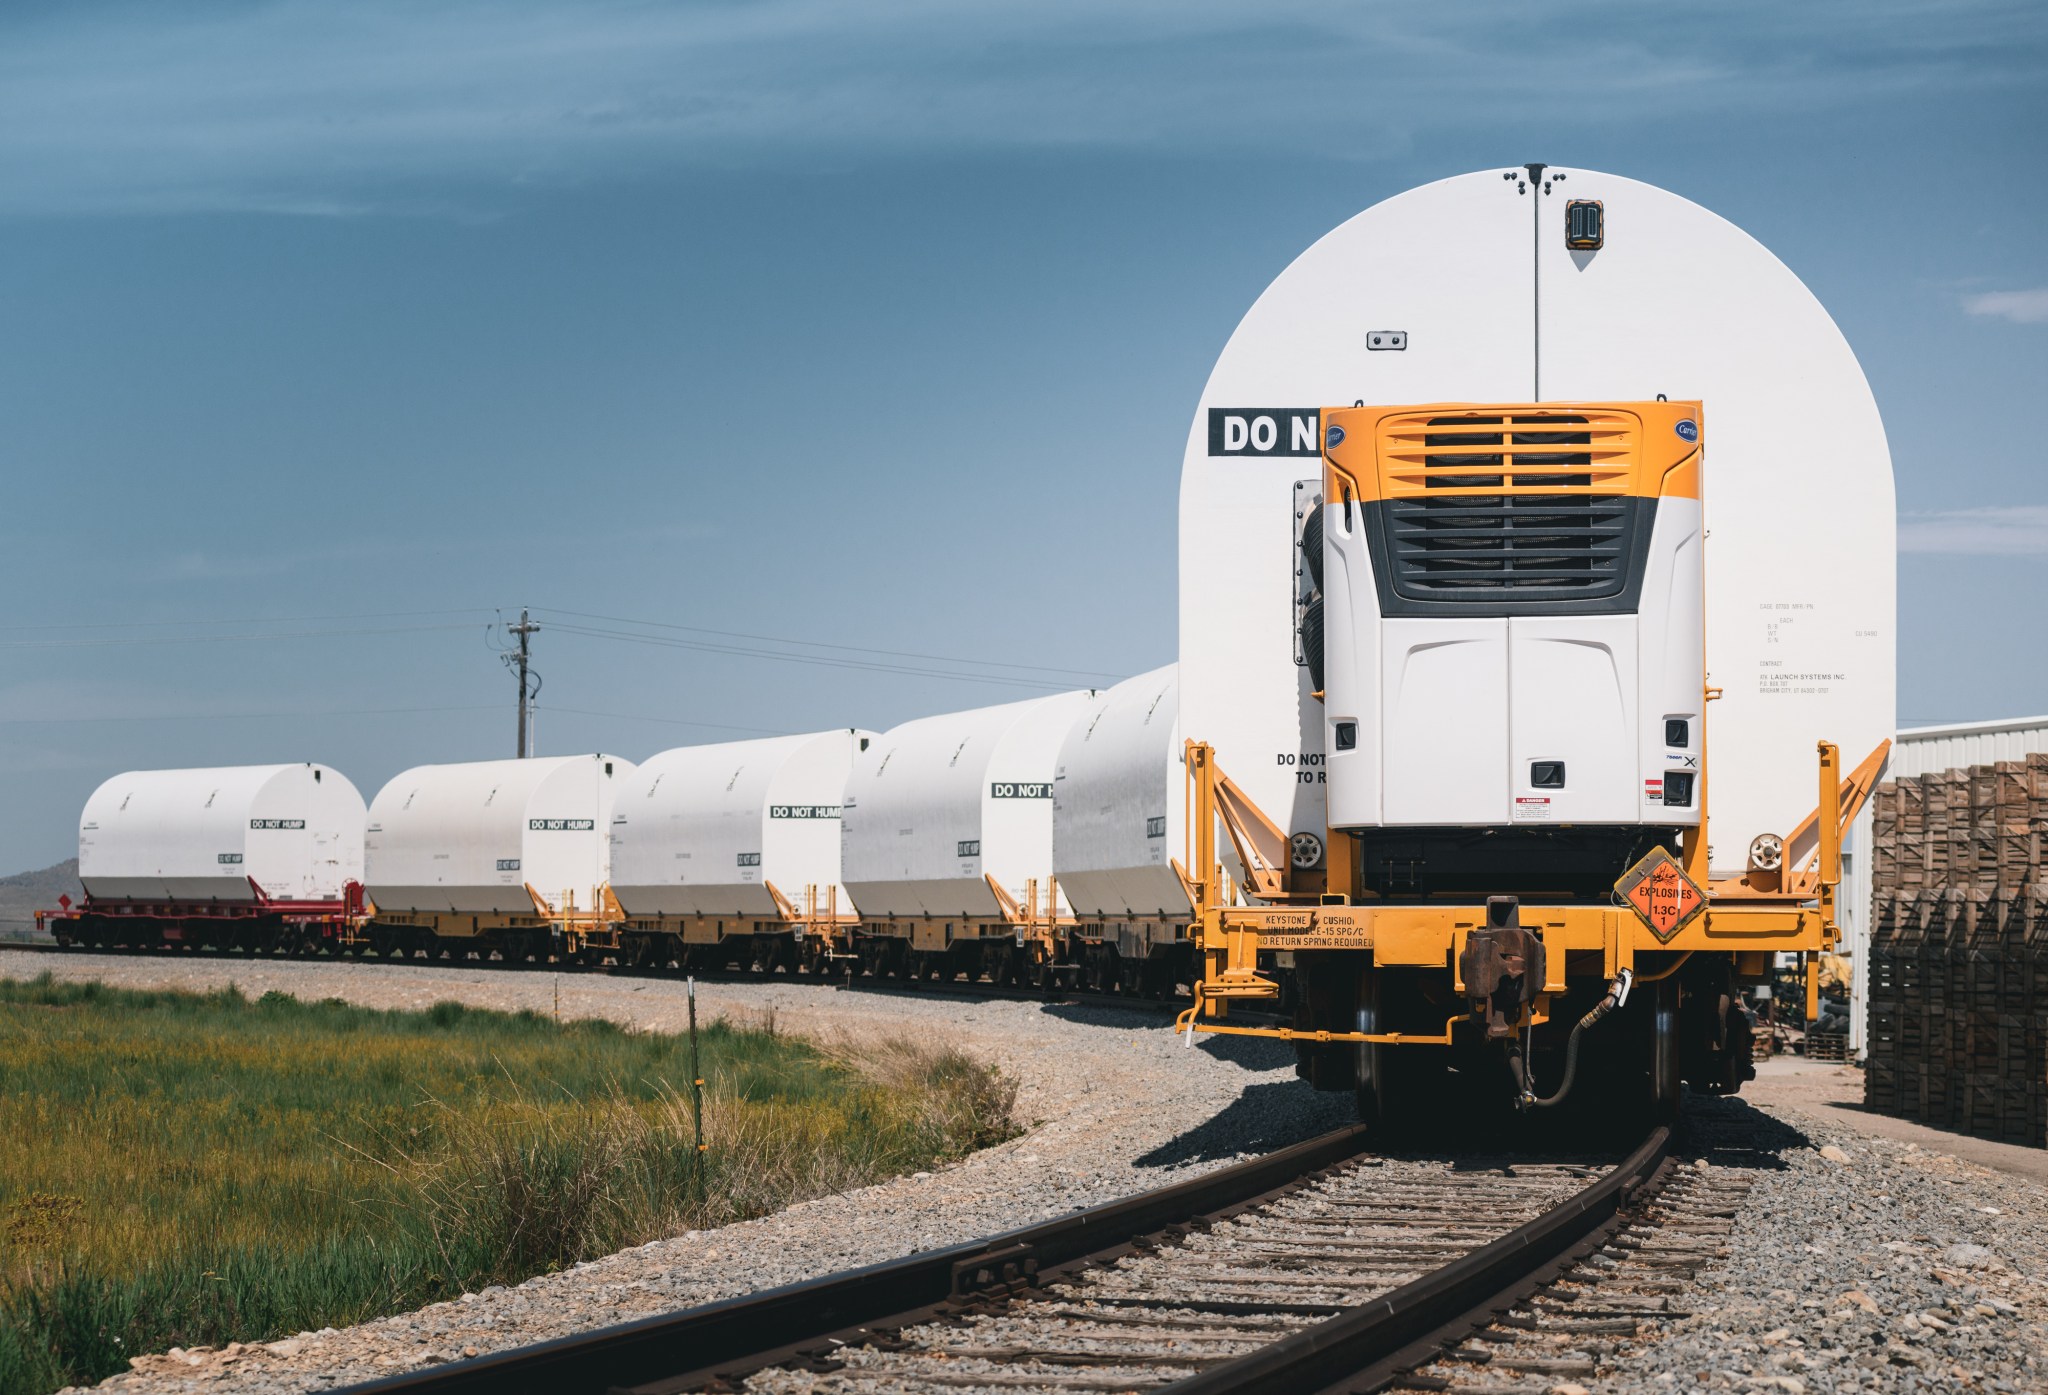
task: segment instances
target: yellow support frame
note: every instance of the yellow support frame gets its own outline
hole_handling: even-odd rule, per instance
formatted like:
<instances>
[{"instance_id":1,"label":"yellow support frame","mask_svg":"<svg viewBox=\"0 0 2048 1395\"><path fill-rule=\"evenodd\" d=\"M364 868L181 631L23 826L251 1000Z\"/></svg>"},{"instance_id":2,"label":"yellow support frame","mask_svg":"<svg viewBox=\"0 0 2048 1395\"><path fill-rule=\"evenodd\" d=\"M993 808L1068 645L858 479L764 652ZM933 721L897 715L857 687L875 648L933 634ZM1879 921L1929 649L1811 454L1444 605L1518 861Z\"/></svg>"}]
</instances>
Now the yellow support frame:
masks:
<instances>
[{"instance_id":1,"label":"yellow support frame","mask_svg":"<svg viewBox=\"0 0 2048 1395\"><path fill-rule=\"evenodd\" d=\"M828 885L822 898L816 884L806 884L802 904L785 895L772 881L764 879L763 886L773 900L783 921L799 944L809 938L823 945L826 958L854 958L853 937L859 923L857 915L840 910L837 884Z\"/></svg>"},{"instance_id":2,"label":"yellow support frame","mask_svg":"<svg viewBox=\"0 0 2048 1395\"><path fill-rule=\"evenodd\" d=\"M1216 824L1242 816L1222 792L1232 790L1206 743L1186 742L1189 873L1183 873L1192 906L1191 932L1201 973L1192 1005L1177 1018L1176 1031L1265 1036L1292 1041L1448 1045L1460 1017L1450 1019L1441 1034L1367 1033L1219 1025L1231 1002L1278 998L1280 986L1257 971L1261 951L1370 951L1377 966L1446 970L1461 993L1457 965L1468 935L1487 923L1484 905L1342 904L1348 897L1318 897L1323 904L1230 905L1217 855ZM1548 994L1564 991L1566 956L1575 951L1598 951L1607 978L1636 967L1638 954L1680 956L1649 977L1661 977L1701 951L1756 956L1785 951L1816 955L1837 943L1836 890L1840 880L1840 835L1863 801L1882 748L1844 785L1836 746L1819 744L1818 865L1810 897L1766 896L1708 887L1708 908L1663 942L1630 909L1615 905L1522 903L1519 923L1542 936L1549 968L1533 1021L1544 1021ZM1231 839L1239 849L1252 840L1231 826Z\"/></svg>"}]
</instances>

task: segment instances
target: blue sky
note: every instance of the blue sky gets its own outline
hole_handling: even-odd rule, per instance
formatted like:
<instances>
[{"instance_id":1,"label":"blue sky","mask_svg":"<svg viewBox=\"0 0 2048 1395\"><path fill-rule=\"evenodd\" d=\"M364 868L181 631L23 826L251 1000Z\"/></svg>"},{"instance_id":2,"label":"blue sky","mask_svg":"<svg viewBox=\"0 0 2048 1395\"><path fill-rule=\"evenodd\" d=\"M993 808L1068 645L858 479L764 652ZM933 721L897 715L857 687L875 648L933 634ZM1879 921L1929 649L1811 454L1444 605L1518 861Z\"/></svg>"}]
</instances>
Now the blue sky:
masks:
<instances>
[{"instance_id":1,"label":"blue sky","mask_svg":"<svg viewBox=\"0 0 2048 1395\"><path fill-rule=\"evenodd\" d=\"M537 607L542 749L647 753L696 740L900 719L1135 672L1174 657L1175 484L1188 411L1237 316L1295 253L1349 213L1445 173L1535 159L1623 172L1686 193L1757 234L1816 289L1863 358L1891 432L1901 504L1901 718L1909 723L2048 711L2038 608L2048 576L2048 486L2031 426L2048 376L2048 190L2036 167L2048 121L2048 11L2035 4L1066 4L210 3L74 5L17 0L0 10L0 529L13 579L0 650L0 871L69 856L78 806L102 776L130 767L318 758L350 773L367 795L407 764L512 753L512 689L487 633L497 608Z\"/></svg>"}]
</instances>

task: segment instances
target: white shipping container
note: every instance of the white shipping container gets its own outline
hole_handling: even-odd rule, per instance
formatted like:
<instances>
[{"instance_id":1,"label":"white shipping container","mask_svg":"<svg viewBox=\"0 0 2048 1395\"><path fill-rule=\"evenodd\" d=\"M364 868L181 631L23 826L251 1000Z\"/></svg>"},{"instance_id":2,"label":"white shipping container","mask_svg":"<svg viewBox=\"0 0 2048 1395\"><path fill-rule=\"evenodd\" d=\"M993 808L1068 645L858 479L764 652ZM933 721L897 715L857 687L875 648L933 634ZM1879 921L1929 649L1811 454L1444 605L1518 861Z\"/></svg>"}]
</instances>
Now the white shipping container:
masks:
<instances>
[{"instance_id":1,"label":"white shipping container","mask_svg":"<svg viewBox=\"0 0 2048 1395\"><path fill-rule=\"evenodd\" d=\"M880 735L857 762L844 799L842 880L865 919L890 916L997 917L1002 908L984 878L990 877L1021 905L1033 878L1038 882L1041 908L1053 873L1052 792L1062 741L1092 695L1084 691L911 721Z\"/></svg>"},{"instance_id":2,"label":"white shipping container","mask_svg":"<svg viewBox=\"0 0 2048 1395\"><path fill-rule=\"evenodd\" d=\"M636 767L619 757L597 754L414 767L389 781L371 804L365 844L367 892L379 911L399 913L532 914L535 906L524 888L529 884L556 909L593 908L598 891L609 880L610 826L617 790Z\"/></svg>"},{"instance_id":3,"label":"white shipping container","mask_svg":"<svg viewBox=\"0 0 2048 1395\"><path fill-rule=\"evenodd\" d=\"M841 805L855 758L876 738L872 732L849 729L813 734L680 748L660 753L638 767L621 788L611 821L613 890L623 910L632 917L687 916L770 918L779 913L767 886L771 885L801 911L811 887L822 915L834 894L840 914L851 912L853 902L839 882Z\"/></svg>"},{"instance_id":4,"label":"white shipping container","mask_svg":"<svg viewBox=\"0 0 2048 1395\"><path fill-rule=\"evenodd\" d=\"M1178 667L1170 665L1126 680L1097 695L1066 735L1054 787L1054 862L1061 892L1080 917L1187 915L1190 905L1173 862L1185 855L1185 759L1179 727Z\"/></svg>"},{"instance_id":5,"label":"white shipping container","mask_svg":"<svg viewBox=\"0 0 2048 1395\"><path fill-rule=\"evenodd\" d=\"M260 898L276 901L339 901L345 885L364 875L363 798L350 781L333 769L311 763L129 772L105 781L86 802L79 827L79 876L88 895L99 901L254 903Z\"/></svg>"}]
</instances>

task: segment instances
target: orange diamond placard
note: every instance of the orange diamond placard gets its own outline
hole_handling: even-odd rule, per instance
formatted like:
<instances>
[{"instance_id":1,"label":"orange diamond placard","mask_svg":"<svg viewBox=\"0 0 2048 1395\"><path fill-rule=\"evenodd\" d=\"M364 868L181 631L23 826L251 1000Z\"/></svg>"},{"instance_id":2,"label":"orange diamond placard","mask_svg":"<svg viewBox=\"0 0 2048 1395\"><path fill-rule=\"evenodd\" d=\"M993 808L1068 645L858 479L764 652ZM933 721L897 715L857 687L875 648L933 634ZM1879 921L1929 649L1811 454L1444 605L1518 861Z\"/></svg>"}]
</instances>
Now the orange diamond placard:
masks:
<instances>
[{"instance_id":1,"label":"orange diamond placard","mask_svg":"<svg viewBox=\"0 0 2048 1395\"><path fill-rule=\"evenodd\" d=\"M1639 861L1615 885L1616 896L1633 910L1661 943L1667 943L1687 924L1705 909L1706 899L1699 887L1664 849L1658 848Z\"/></svg>"}]
</instances>

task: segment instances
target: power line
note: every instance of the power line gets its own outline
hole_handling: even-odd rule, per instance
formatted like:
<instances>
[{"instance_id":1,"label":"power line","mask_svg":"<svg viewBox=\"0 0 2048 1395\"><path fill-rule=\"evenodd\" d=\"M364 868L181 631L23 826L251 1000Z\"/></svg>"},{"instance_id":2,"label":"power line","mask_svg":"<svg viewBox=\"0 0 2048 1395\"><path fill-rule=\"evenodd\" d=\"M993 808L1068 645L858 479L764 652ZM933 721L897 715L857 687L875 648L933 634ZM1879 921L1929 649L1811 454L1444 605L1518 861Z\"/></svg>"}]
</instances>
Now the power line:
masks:
<instances>
[{"instance_id":1,"label":"power line","mask_svg":"<svg viewBox=\"0 0 2048 1395\"><path fill-rule=\"evenodd\" d=\"M551 704L539 709L554 713L581 715L606 719L645 722L687 727L737 732L763 736L779 736L793 734L787 731L636 714L606 712L557 706Z\"/></svg>"},{"instance_id":2,"label":"power line","mask_svg":"<svg viewBox=\"0 0 2048 1395\"><path fill-rule=\"evenodd\" d=\"M277 718L343 717L489 711L501 710L495 704L481 705L306 710L279 710L235 713L161 713L122 715L38 717L0 717L0 726L134 722L251 720Z\"/></svg>"},{"instance_id":3,"label":"power line","mask_svg":"<svg viewBox=\"0 0 2048 1395\"><path fill-rule=\"evenodd\" d=\"M742 632L732 632L708 628L539 607L541 613L563 615L582 619L717 636L730 639L741 639L855 653L984 667L1059 674L1087 678L1119 677L1102 670L1080 670L1003 661L994 661L810 641Z\"/></svg>"},{"instance_id":4,"label":"power line","mask_svg":"<svg viewBox=\"0 0 2048 1395\"><path fill-rule=\"evenodd\" d=\"M237 624L298 624L335 621L408 618L464 614L489 614L482 606L437 610L302 616L212 618L181 620L153 620L0 625L0 632L170 627Z\"/></svg>"},{"instance_id":5,"label":"power line","mask_svg":"<svg viewBox=\"0 0 2048 1395\"><path fill-rule=\"evenodd\" d=\"M1022 687L1042 691L1063 691L1075 686L1070 682L1056 682L1021 676L967 673L871 661L789 653L739 646L712 644L667 636L649 635L555 622L553 628L558 632L658 647L768 659L797 664L861 671L891 673L956 681Z\"/></svg>"},{"instance_id":6,"label":"power line","mask_svg":"<svg viewBox=\"0 0 2048 1395\"><path fill-rule=\"evenodd\" d=\"M536 612L620 625L854 655L875 655L875 660L836 660L825 656L690 641L665 635L644 635L585 626L556 626L571 633L665 647L822 666L1058 690L1074 685L1010 676L1014 674L1047 674L1099 682L1119 676L1106 672L823 642L541 607ZM0 649L70 649L159 644L233 643L374 636L458 631L469 627L461 624L298 630L268 630L222 634L128 635L66 639L0 639ZM480 607L431 610L276 617L219 617L185 620L146 620L0 626L0 634L32 634L66 630L183 629L230 625L322 624L339 621L418 618L486 613ZM985 671L966 673L880 662L889 659L905 659Z\"/></svg>"},{"instance_id":7,"label":"power line","mask_svg":"<svg viewBox=\"0 0 2048 1395\"><path fill-rule=\"evenodd\" d=\"M38 717L0 717L0 726L178 721L236 721L281 718L347 717L501 711L496 704L442 706L264 711L229 713L171 713L124 715ZM536 710L614 720L624 720L770 736L788 735L787 731L649 715L609 712L535 704Z\"/></svg>"},{"instance_id":8,"label":"power line","mask_svg":"<svg viewBox=\"0 0 2048 1395\"><path fill-rule=\"evenodd\" d=\"M309 639L455 631L472 629L471 624L266 632L241 634L137 636L63 640L0 640L0 648L19 649L67 649L132 645L226 643L274 640Z\"/></svg>"}]
</instances>

